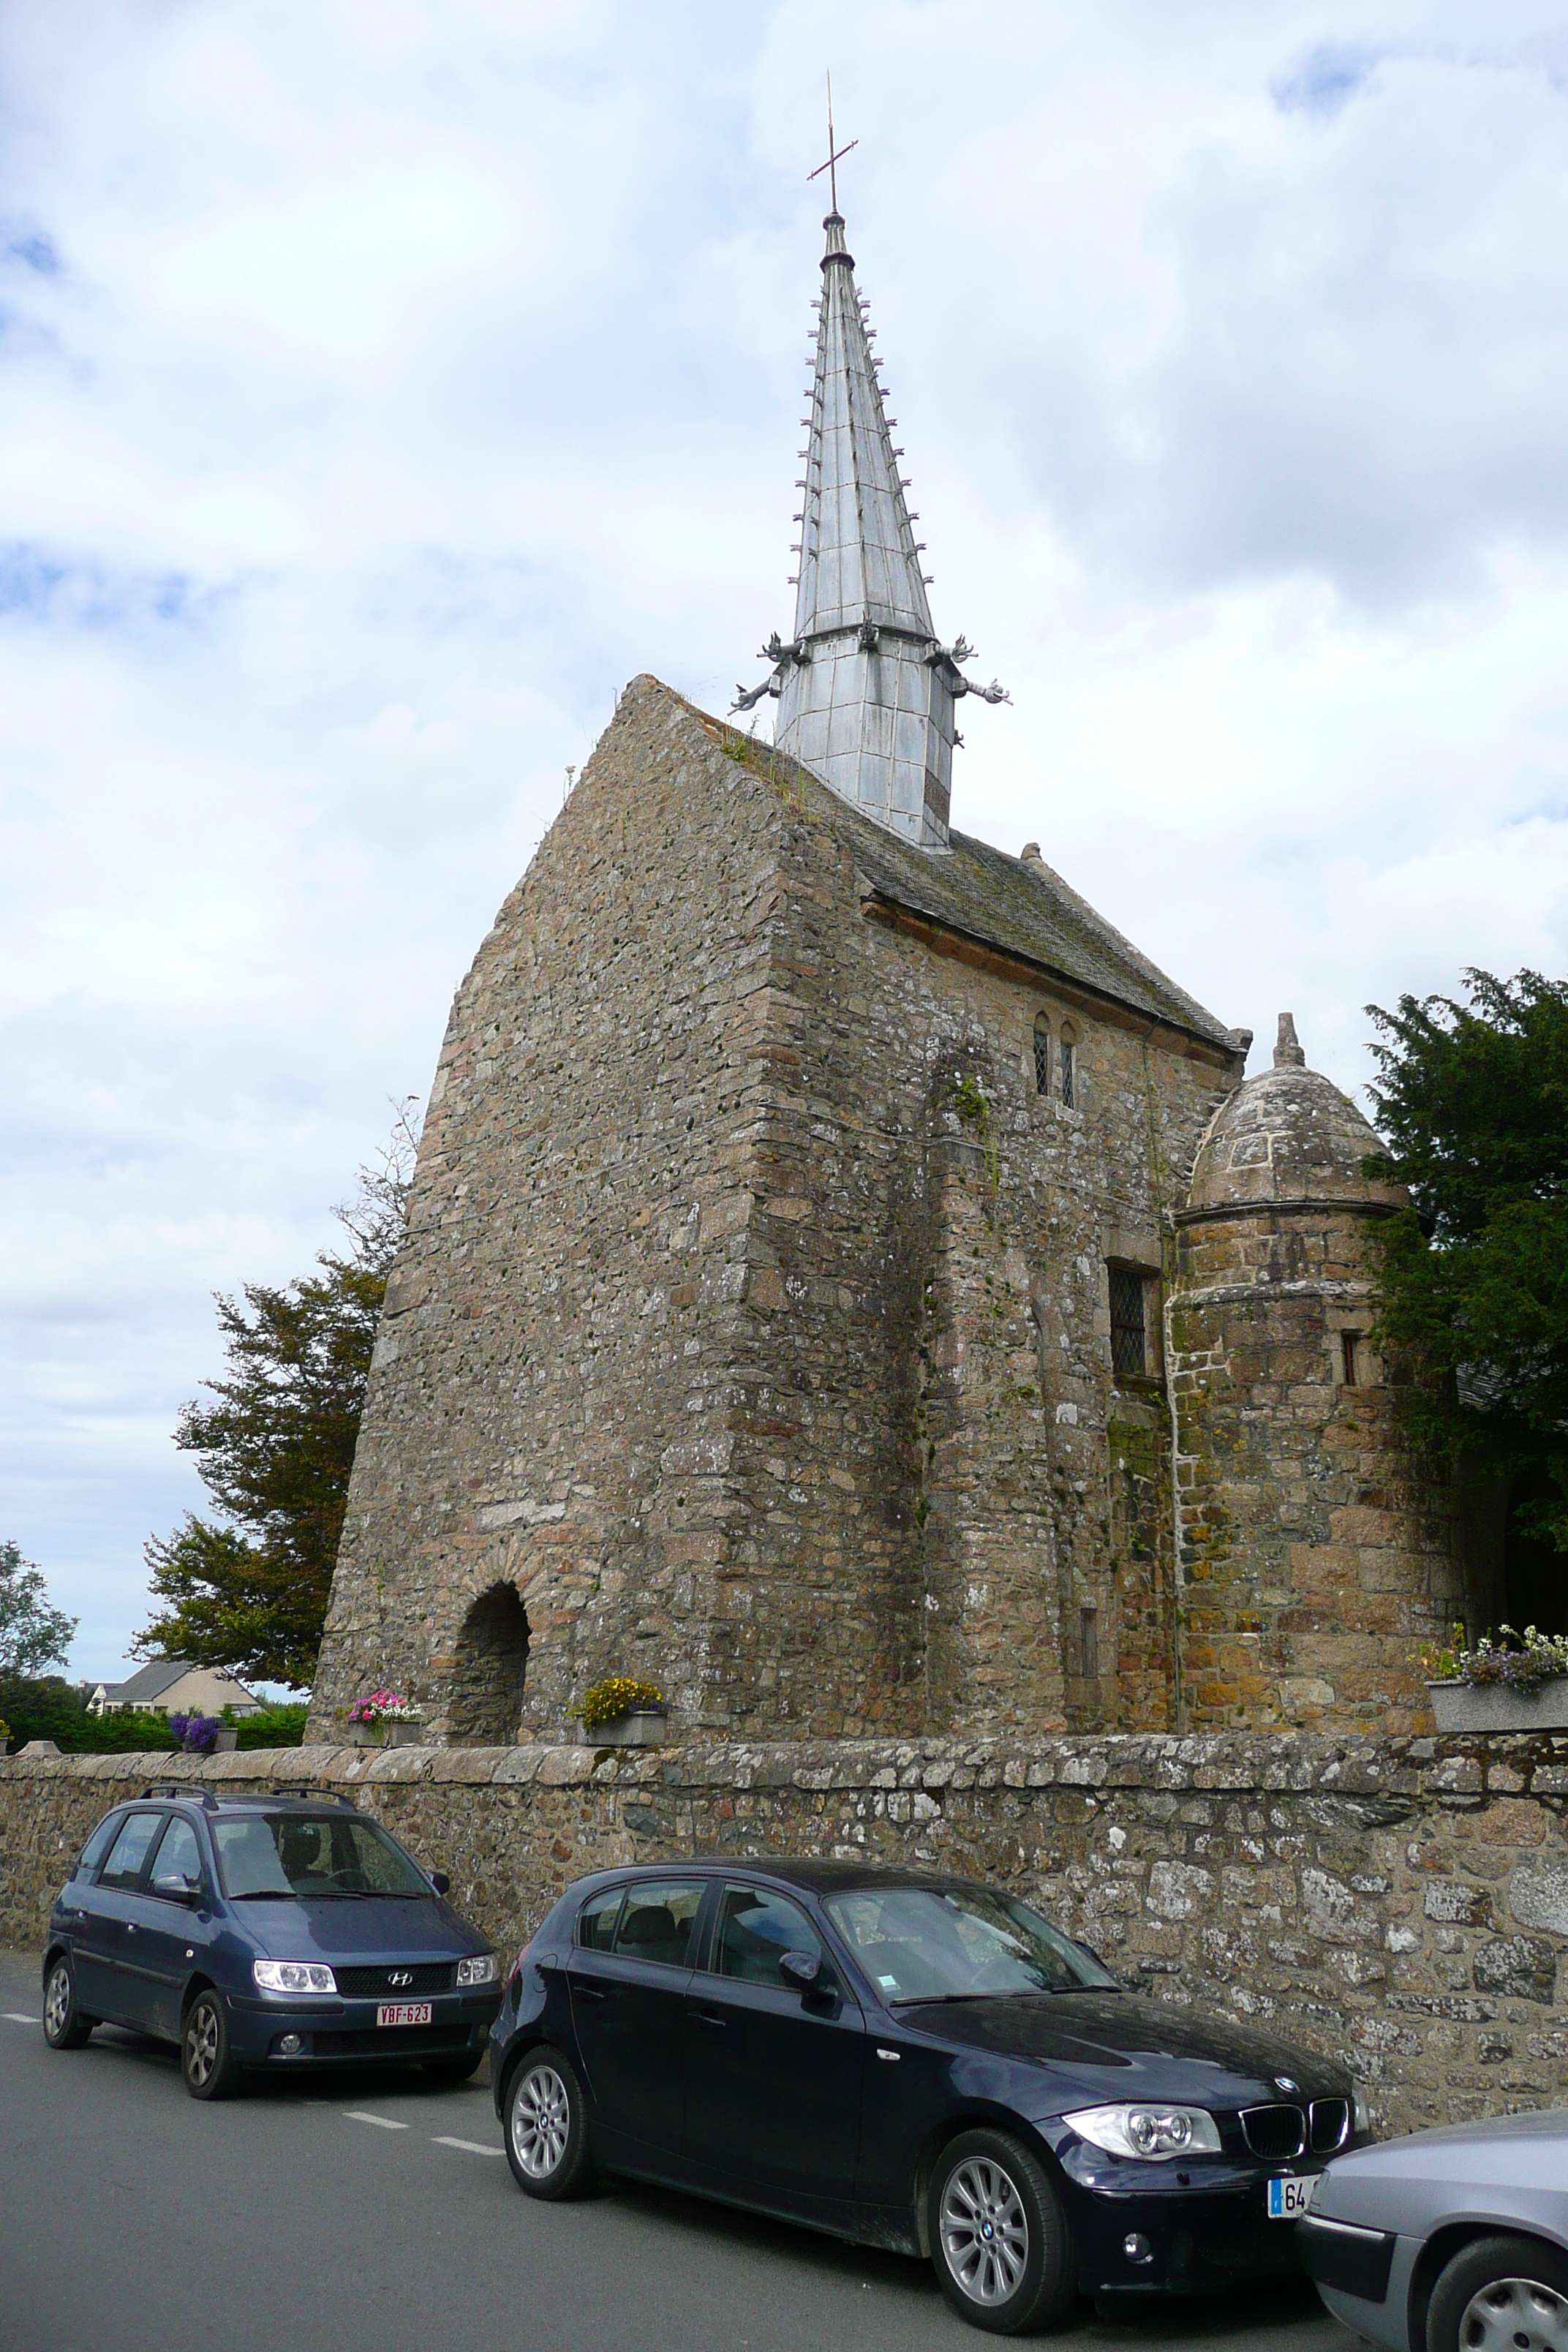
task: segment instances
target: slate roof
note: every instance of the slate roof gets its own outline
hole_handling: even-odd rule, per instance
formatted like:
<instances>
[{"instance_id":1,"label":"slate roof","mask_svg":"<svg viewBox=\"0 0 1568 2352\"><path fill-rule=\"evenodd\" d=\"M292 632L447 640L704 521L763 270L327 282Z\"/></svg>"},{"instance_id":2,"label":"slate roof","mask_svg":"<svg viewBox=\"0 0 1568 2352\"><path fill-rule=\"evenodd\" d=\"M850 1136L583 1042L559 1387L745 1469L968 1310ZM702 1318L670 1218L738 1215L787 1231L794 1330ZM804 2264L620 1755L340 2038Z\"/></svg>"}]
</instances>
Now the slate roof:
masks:
<instances>
[{"instance_id":1,"label":"slate roof","mask_svg":"<svg viewBox=\"0 0 1568 2352\"><path fill-rule=\"evenodd\" d=\"M143 1703L154 1700L192 1670L192 1662L181 1658L151 1661L125 1682L103 1686L107 1700Z\"/></svg>"},{"instance_id":2,"label":"slate roof","mask_svg":"<svg viewBox=\"0 0 1568 2352\"><path fill-rule=\"evenodd\" d=\"M815 820L824 823L847 845L873 895L988 948L1023 960L1072 984L1165 1023L1230 1053L1240 1050L1237 1038L1224 1024L1156 967L1044 862L1026 862L955 830L945 851L920 848L858 812L800 762L688 706L731 753L772 779Z\"/></svg>"}]
</instances>

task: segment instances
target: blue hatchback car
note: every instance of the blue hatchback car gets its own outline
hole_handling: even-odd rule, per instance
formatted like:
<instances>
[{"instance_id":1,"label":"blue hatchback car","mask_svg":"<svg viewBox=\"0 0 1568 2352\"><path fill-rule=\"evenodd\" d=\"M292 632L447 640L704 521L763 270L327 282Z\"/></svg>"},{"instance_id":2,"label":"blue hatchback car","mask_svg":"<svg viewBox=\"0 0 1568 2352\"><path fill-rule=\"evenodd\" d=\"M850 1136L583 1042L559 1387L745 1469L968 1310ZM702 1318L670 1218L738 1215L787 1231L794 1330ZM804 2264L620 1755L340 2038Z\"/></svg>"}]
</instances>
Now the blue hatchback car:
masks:
<instances>
[{"instance_id":1,"label":"blue hatchback car","mask_svg":"<svg viewBox=\"0 0 1568 2352\"><path fill-rule=\"evenodd\" d=\"M501 1999L495 1952L447 1904L445 1874L425 1872L387 1831L340 1794L308 1790L228 1797L168 1787L116 1807L95 1827L51 1912L43 1965L43 2027L52 2049L79 2048L100 2021L127 2027L179 2045L185 2089L198 2100L233 2096L249 2069L288 2074L357 2063L416 2063L426 2074L458 2082L477 2069Z\"/></svg>"}]
</instances>

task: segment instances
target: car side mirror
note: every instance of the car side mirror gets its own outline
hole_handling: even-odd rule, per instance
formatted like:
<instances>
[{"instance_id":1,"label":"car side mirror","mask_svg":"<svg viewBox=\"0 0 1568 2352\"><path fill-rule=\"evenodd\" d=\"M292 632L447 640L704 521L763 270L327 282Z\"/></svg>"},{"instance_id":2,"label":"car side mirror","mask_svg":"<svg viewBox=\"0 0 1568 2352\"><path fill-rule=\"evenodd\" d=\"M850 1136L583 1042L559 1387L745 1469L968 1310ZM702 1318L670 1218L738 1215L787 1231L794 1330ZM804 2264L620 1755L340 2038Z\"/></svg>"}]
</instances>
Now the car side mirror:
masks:
<instances>
[{"instance_id":1,"label":"car side mirror","mask_svg":"<svg viewBox=\"0 0 1568 2352\"><path fill-rule=\"evenodd\" d=\"M817 1956L798 1950L789 1950L782 1955L778 1963L780 1973L785 1982L805 1995L826 1989L821 1983L821 1961Z\"/></svg>"},{"instance_id":2,"label":"car side mirror","mask_svg":"<svg viewBox=\"0 0 1568 2352\"><path fill-rule=\"evenodd\" d=\"M428 1874L430 1885L437 1895L444 1897L449 1893L451 1881L447 1874L440 1870L434 1870Z\"/></svg>"},{"instance_id":3,"label":"car side mirror","mask_svg":"<svg viewBox=\"0 0 1568 2352\"><path fill-rule=\"evenodd\" d=\"M174 1871L158 1874L153 1881L153 1892L163 1898L193 1906L200 1899L200 1884L183 1872Z\"/></svg>"}]
</instances>

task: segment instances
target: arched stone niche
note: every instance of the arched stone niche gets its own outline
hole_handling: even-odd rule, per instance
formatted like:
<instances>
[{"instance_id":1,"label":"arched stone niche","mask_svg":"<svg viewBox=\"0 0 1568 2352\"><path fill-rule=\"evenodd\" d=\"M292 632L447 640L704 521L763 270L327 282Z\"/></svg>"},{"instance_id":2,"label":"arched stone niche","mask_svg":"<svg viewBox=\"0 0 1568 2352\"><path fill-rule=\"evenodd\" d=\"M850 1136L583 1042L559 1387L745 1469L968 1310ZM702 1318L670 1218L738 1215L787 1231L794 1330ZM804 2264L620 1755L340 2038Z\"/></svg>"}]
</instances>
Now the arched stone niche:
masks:
<instances>
[{"instance_id":1,"label":"arched stone niche","mask_svg":"<svg viewBox=\"0 0 1568 2352\"><path fill-rule=\"evenodd\" d=\"M530 1627L526 1610L514 1584L502 1579L479 1594L469 1606L454 1645L452 1675L447 1705L447 1738L452 1745L493 1746L507 1745L517 1739L530 1645Z\"/></svg>"}]
</instances>

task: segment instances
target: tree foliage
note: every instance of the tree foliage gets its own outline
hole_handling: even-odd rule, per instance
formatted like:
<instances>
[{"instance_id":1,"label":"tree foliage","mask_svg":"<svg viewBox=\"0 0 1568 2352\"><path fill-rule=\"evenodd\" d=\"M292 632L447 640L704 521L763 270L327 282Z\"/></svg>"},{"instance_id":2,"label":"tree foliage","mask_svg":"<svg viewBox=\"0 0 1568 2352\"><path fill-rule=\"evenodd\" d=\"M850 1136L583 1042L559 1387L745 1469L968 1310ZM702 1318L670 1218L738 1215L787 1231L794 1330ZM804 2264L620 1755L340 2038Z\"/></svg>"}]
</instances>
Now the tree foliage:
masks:
<instances>
[{"instance_id":1,"label":"tree foliage","mask_svg":"<svg viewBox=\"0 0 1568 2352\"><path fill-rule=\"evenodd\" d=\"M0 1675L33 1677L51 1664L64 1664L79 1622L49 1605L44 1574L36 1563L25 1559L15 1540L0 1540Z\"/></svg>"},{"instance_id":2,"label":"tree foliage","mask_svg":"<svg viewBox=\"0 0 1568 2352\"><path fill-rule=\"evenodd\" d=\"M320 1272L279 1288L247 1284L241 1300L219 1295L216 1303L226 1358L226 1374L183 1411L174 1442L195 1454L218 1517L191 1514L170 1537L151 1538L145 1549L153 1596L165 1604L136 1638L133 1654L175 1655L305 1687L312 1681L342 1528L374 1343L388 1278L404 1230L416 1137L412 1104L405 1104L379 1166L361 1169L357 1197L333 1212L350 1237L347 1250L318 1255Z\"/></svg>"},{"instance_id":3,"label":"tree foliage","mask_svg":"<svg viewBox=\"0 0 1568 2352\"><path fill-rule=\"evenodd\" d=\"M1440 1376L1412 1381L1402 1393L1405 1414L1422 1441L1498 1474L1532 1473L1544 1496L1521 1507L1524 1528L1568 1551L1568 988L1524 970L1509 982L1476 970L1466 974L1469 1003L1402 995L1396 1013L1366 1008L1383 1034L1374 1097L1388 1154L1368 1166L1402 1181L1413 1204L1379 1224L1379 1334L1383 1342Z\"/></svg>"}]
</instances>

